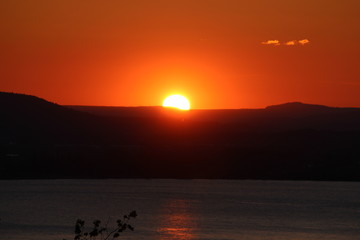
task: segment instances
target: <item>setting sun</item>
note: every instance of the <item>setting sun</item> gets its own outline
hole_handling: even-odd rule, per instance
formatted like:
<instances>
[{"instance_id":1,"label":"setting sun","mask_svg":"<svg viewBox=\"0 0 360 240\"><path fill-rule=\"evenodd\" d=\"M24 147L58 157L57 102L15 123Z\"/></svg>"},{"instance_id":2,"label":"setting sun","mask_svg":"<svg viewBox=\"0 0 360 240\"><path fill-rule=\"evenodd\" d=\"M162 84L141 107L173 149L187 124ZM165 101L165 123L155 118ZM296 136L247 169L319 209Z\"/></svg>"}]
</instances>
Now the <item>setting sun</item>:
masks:
<instances>
[{"instance_id":1,"label":"setting sun","mask_svg":"<svg viewBox=\"0 0 360 240\"><path fill-rule=\"evenodd\" d=\"M163 101L163 107L171 107L176 108L182 110L189 110L190 108L190 103L187 98L181 95L172 95L168 97Z\"/></svg>"}]
</instances>

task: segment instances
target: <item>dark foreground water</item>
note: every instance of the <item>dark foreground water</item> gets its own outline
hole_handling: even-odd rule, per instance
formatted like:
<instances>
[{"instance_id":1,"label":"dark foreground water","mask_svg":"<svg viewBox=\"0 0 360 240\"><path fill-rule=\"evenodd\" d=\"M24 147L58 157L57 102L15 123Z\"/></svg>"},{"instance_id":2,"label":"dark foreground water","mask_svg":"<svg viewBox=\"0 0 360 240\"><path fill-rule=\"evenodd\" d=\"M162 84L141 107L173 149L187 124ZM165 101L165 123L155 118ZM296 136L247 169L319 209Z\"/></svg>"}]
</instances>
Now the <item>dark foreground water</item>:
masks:
<instances>
[{"instance_id":1,"label":"dark foreground water","mask_svg":"<svg viewBox=\"0 0 360 240\"><path fill-rule=\"evenodd\" d=\"M120 239L173 240L179 239L214 240L318 240L360 239L360 183L334 182L251 181L231 180L21 180L19 181L0 181L0 239L9 240L52 240L73 239L74 224L77 218L83 218L88 225L95 219L101 219L106 222L110 218L110 226L118 218L134 209L140 214L133 222L136 231L122 234Z\"/></svg>"}]
</instances>

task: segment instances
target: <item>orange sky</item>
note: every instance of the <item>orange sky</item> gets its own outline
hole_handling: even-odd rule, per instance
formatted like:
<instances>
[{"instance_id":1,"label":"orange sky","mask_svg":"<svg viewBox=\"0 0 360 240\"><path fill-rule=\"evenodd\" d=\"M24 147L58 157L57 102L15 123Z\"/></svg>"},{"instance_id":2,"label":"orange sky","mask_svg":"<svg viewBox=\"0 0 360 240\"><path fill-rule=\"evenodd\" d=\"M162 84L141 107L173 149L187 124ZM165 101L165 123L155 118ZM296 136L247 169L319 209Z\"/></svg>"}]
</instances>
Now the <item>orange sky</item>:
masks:
<instances>
[{"instance_id":1,"label":"orange sky","mask_svg":"<svg viewBox=\"0 0 360 240\"><path fill-rule=\"evenodd\" d=\"M183 94L189 98L193 108L255 108L292 101L298 101L335 106L360 106L360 13L360 1L356 0L250 0L126 0L100 1L86 0L82 1L64 0L1 0L0 8L0 91L7 91L32 94L60 104L129 106L160 105L166 96L173 93ZM270 40L277 40L279 44L266 44ZM299 40L305 39L310 43L300 44Z\"/></svg>"}]
</instances>

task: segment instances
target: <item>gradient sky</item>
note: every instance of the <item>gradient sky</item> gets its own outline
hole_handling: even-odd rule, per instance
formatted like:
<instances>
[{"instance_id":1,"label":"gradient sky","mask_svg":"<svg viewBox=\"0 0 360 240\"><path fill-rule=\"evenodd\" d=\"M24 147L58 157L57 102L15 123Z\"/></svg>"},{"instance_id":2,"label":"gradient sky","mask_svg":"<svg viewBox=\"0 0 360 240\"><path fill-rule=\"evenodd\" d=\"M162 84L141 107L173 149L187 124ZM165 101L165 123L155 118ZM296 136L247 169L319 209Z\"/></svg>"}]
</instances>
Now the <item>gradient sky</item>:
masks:
<instances>
[{"instance_id":1,"label":"gradient sky","mask_svg":"<svg viewBox=\"0 0 360 240\"><path fill-rule=\"evenodd\" d=\"M360 107L360 1L356 0L190 0L110 0L106 1L42 0L0 0L0 91L8 91L35 95L60 104L83 105L138 106L160 105L166 96L174 93L186 95L194 108L257 108L291 101L338 106Z\"/></svg>"}]
</instances>

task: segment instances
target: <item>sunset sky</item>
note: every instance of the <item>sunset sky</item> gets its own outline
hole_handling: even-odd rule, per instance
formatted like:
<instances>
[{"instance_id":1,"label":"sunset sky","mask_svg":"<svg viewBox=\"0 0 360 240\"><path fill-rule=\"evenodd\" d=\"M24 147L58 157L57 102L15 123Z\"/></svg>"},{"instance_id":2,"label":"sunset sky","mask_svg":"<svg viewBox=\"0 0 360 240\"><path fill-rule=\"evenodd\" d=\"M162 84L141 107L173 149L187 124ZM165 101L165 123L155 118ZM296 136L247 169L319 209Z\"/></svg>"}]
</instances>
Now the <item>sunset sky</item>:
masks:
<instances>
[{"instance_id":1,"label":"sunset sky","mask_svg":"<svg viewBox=\"0 0 360 240\"><path fill-rule=\"evenodd\" d=\"M72 0L0 0L0 90L35 95L60 104L69 105L151 106L160 105L165 97L171 94L182 94L190 100L193 108L258 108L292 101L337 106L360 107L360 0L153 0L76 1Z\"/></svg>"}]
</instances>

